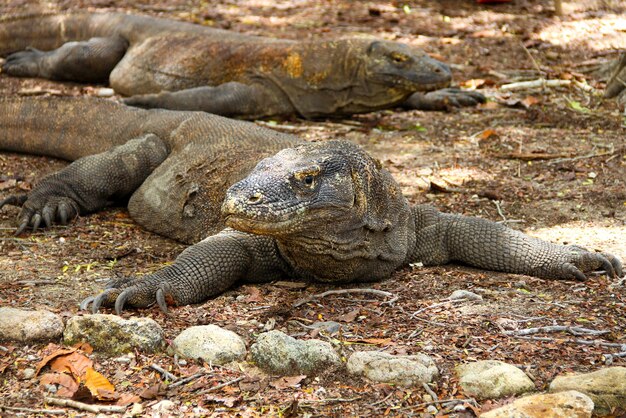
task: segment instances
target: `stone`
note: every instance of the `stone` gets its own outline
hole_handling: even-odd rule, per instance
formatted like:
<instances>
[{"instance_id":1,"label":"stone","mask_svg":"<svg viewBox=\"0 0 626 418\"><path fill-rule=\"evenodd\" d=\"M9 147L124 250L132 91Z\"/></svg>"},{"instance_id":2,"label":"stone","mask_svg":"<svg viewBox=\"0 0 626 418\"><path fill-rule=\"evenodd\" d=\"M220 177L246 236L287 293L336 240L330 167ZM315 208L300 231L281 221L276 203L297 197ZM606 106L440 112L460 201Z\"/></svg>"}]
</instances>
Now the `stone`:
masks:
<instances>
[{"instance_id":1,"label":"stone","mask_svg":"<svg viewBox=\"0 0 626 418\"><path fill-rule=\"evenodd\" d=\"M455 367L459 378L459 383L463 390L467 395L481 399L491 399L520 394L535 390L535 385L523 371L516 367L500 361L486 360L459 365Z\"/></svg>"},{"instance_id":2,"label":"stone","mask_svg":"<svg viewBox=\"0 0 626 418\"><path fill-rule=\"evenodd\" d=\"M473 300L478 300L476 301L484 300L482 296L473 292L465 290L455 290L449 297L450 300L457 300L462 299Z\"/></svg>"},{"instance_id":3,"label":"stone","mask_svg":"<svg viewBox=\"0 0 626 418\"><path fill-rule=\"evenodd\" d=\"M39 341L49 341L58 339L62 335L64 326L61 318L52 312L40 310L39 311L25 310L7 307L0 307L0 341L15 341L25 343L29 343Z\"/></svg>"},{"instance_id":4,"label":"stone","mask_svg":"<svg viewBox=\"0 0 626 418\"><path fill-rule=\"evenodd\" d=\"M551 394L539 394L526 396L516 400L512 403L479 415L483 418L588 418L592 416L592 412L594 408L594 403L588 396L577 391L567 391Z\"/></svg>"},{"instance_id":5,"label":"stone","mask_svg":"<svg viewBox=\"0 0 626 418\"><path fill-rule=\"evenodd\" d=\"M301 341L289 336L278 330L274 330L259 335L257 341L250 349L252 360L260 368L272 374L284 376L301 375L301 374L310 375L317 374L323 371L338 369L342 364L341 359L328 342L314 339Z\"/></svg>"},{"instance_id":6,"label":"stone","mask_svg":"<svg viewBox=\"0 0 626 418\"><path fill-rule=\"evenodd\" d=\"M74 316L68 322L64 334L64 344L71 345L83 341L87 342L98 352L112 356L117 356L137 349L141 351L151 353L161 350L165 346L163 331L156 321L149 318L131 318L126 320L116 315L102 314Z\"/></svg>"},{"instance_id":7,"label":"stone","mask_svg":"<svg viewBox=\"0 0 626 418\"><path fill-rule=\"evenodd\" d=\"M587 395L593 400L595 407L594 414L600 415L604 415L609 413L611 409L616 408L626 410L626 367L608 367L589 373L557 376L551 383L549 387L549 392L558 392L568 390L575 390L583 393Z\"/></svg>"},{"instance_id":8,"label":"stone","mask_svg":"<svg viewBox=\"0 0 626 418\"><path fill-rule=\"evenodd\" d=\"M420 383L430 383L438 374L438 370L435 363L432 358L424 354L394 356L390 354L376 351L361 351L352 353L347 363L347 369L350 374L363 376L369 379L377 382L390 383L406 387L422 385Z\"/></svg>"},{"instance_id":9,"label":"stone","mask_svg":"<svg viewBox=\"0 0 626 418\"><path fill-rule=\"evenodd\" d=\"M201 359L210 364L223 365L232 361L240 360L244 358L247 352L245 343L241 337L235 333L215 325L204 325L202 326L193 326L182 331L173 341L173 348L175 352L182 357L190 359Z\"/></svg>"}]
</instances>

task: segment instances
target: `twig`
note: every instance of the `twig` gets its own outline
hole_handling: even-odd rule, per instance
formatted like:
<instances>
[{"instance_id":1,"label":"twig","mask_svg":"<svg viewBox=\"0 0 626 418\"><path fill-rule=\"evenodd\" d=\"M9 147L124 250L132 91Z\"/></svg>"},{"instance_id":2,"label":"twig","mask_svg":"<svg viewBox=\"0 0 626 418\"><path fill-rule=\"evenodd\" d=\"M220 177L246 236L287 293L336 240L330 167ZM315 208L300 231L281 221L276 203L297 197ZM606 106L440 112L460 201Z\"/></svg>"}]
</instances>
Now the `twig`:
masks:
<instances>
[{"instance_id":1,"label":"twig","mask_svg":"<svg viewBox=\"0 0 626 418\"><path fill-rule=\"evenodd\" d=\"M378 401L370 404L369 406L372 407L383 403L387 401L394 393L393 391L391 392L381 400Z\"/></svg>"},{"instance_id":2,"label":"twig","mask_svg":"<svg viewBox=\"0 0 626 418\"><path fill-rule=\"evenodd\" d=\"M449 303L458 303L467 301L470 299L464 298L458 298L460 299L456 299L448 300L430 305L426 307L420 309L416 311L411 314L410 319L414 319L417 315L427 310L438 307L443 306Z\"/></svg>"},{"instance_id":3,"label":"twig","mask_svg":"<svg viewBox=\"0 0 626 418\"><path fill-rule=\"evenodd\" d=\"M476 401L472 398L466 399L458 399L452 398L450 399L440 400L422 403L414 405L411 405L400 409L413 409L422 408L426 406L441 404L450 404L469 403L473 403Z\"/></svg>"},{"instance_id":4,"label":"twig","mask_svg":"<svg viewBox=\"0 0 626 418\"><path fill-rule=\"evenodd\" d=\"M46 397L45 399L45 403L53 405L69 407L94 413L106 412L119 413L123 413L127 410L126 406L108 405L102 405L88 404L81 402L76 401L69 399L62 399L58 398Z\"/></svg>"},{"instance_id":5,"label":"twig","mask_svg":"<svg viewBox=\"0 0 626 418\"><path fill-rule=\"evenodd\" d=\"M316 400L303 400L299 401L299 404L305 406L306 404L323 403L347 402L351 402L362 399L359 395L358 397L350 398L332 398Z\"/></svg>"},{"instance_id":6,"label":"twig","mask_svg":"<svg viewBox=\"0 0 626 418\"><path fill-rule=\"evenodd\" d=\"M620 352L611 354L603 354L603 355L605 358L605 364L607 365L611 365L613 362L614 358L625 357L626 357L626 351L622 351L624 352Z\"/></svg>"},{"instance_id":7,"label":"twig","mask_svg":"<svg viewBox=\"0 0 626 418\"><path fill-rule=\"evenodd\" d=\"M537 88L540 87L544 88L549 87L556 87L567 86L571 84L571 80L546 80L542 78L536 80L510 83L500 86L500 90L505 91L517 90Z\"/></svg>"},{"instance_id":8,"label":"twig","mask_svg":"<svg viewBox=\"0 0 626 418\"><path fill-rule=\"evenodd\" d=\"M296 301L291 307L298 307L313 300L322 298L326 296L338 294L355 293L369 293L383 296L392 298L390 301L384 302L388 304L395 301L399 298L392 293L380 290L367 288L355 288L351 289L330 290L319 294L313 295L307 298Z\"/></svg>"},{"instance_id":9,"label":"twig","mask_svg":"<svg viewBox=\"0 0 626 418\"><path fill-rule=\"evenodd\" d=\"M505 215L504 214L500 204L500 201L498 200L494 200L491 202L493 202L496 208L499 215L501 216L502 220L503 223L507 223L508 221Z\"/></svg>"},{"instance_id":10,"label":"twig","mask_svg":"<svg viewBox=\"0 0 626 418\"><path fill-rule=\"evenodd\" d=\"M585 335L601 335L606 334L611 332L607 330L602 330L600 331L581 327L561 326L545 326L543 327L537 327L518 330L508 331L503 332L507 335L513 335L522 336L544 332L548 333L553 332L559 332L564 331L576 336Z\"/></svg>"},{"instance_id":11,"label":"twig","mask_svg":"<svg viewBox=\"0 0 626 418\"><path fill-rule=\"evenodd\" d=\"M179 380L174 383L170 384L167 389L182 385L208 374L210 374L206 372L201 372Z\"/></svg>"},{"instance_id":12,"label":"twig","mask_svg":"<svg viewBox=\"0 0 626 418\"><path fill-rule=\"evenodd\" d=\"M547 162L548 165L558 164L564 162L568 162L579 161L579 160L592 158L611 155L615 153L615 151L611 151L607 152L599 153L592 152L592 153L581 156L574 157L568 158L558 158L551 161Z\"/></svg>"},{"instance_id":13,"label":"twig","mask_svg":"<svg viewBox=\"0 0 626 418\"><path fill-rule=\"evenodd\" d=\"M220 389L224 387L232 385L244 379L244 375L239 377L231 380L221 384L215 386L210 388L208 388L197 393L197 395L203 395Z\"/></svg>"},{"instance_id":14,"label":"twig","mask_svg":"<svg viewBox=\"0 0 626 418\"><path fill-rule=\"evenodd\" d=\"M154 370L161 374L166 379L173 382L177 381L178 379L176 376L162 368L156 364L150 364L149 368Z\"/></svg>"},{"instance_id":15,"label":"twig","mask_svg":"<svg viewBox=\"0 0 626 418\"><path fill-rule=\"evenodd\" d=\"M626 344L614 343L610 343L599 341L593 341L578 339L571 340L567 339L560 339L548 337L527 336L511 335L509 336L513 337L526 340L549 342L570 342L583 345L596 345L606 347L611 347L626 350Z\"/></svg>"},{"instance_id":16,"label":"twig","mask_svg":"<svg viewBox=\"0 0 626 418\"><path fill-rule=\"evenodd\" d=\"M4 411L8 411L23 412L37 414L66 414L68 411L61 409L35 409L23 407L16 407L4 406L0 405L0 412Z\"/></svg>"},{"instance_id":17,"label":"twig","mask_svg":"<svg viewBox=\"0 0 626 418\"><path fill-rule=\"evenodd\" d=\"M545 74L545 72L541 70L538 64L535 59L530 52L523 43L520 43L523 49L527 55L530 59L533 65L539 74Z\"/></svg>"},{"instance_id":18,"label":"twig","mask_svg":"<svg viewBox=\"0 0 626 418\"><path fill-rule=\"evenodd\" d=\"M438 401L439 399L435 392L429 387L427 383L423 382L422 381L422 385L424 389L431 397L434 401Z\"/></svg>"}]
</instances>

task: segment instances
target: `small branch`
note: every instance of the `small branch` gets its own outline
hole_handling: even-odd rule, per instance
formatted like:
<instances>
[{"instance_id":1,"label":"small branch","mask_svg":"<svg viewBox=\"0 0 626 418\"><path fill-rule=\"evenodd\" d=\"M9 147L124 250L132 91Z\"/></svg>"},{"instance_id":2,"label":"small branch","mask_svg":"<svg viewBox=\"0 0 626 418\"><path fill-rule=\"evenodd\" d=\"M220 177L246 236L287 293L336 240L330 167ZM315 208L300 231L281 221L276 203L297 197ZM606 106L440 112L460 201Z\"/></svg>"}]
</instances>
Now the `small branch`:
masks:
<instances>
[{"instance_id":1,"label":"small branch","mask_svg":"<svg viewBox=\"0 0 626 418\"><path fill-rule=\"evenodd\" d=\"M522 336L544 332L548 333L553 332L559 332L564 331L576 336L585 335L603 335L611 332L607 330L602 330L600 331L581 327L561 326L545 326L543 327L539 327L503 332L507 335L511 335Z\"/></svg>"},{"instance_id":2,"label":"small branch","mask_svg":"<svg viewBox=\"0 0 626 418\"><path fill-rule=\"evenodd\" d=\"M348 289L330 290L319 294L313 295L307 298L296 301L291 307L298 307L313 300L322 298L326 296L339 294L356 293L368 293L388 297L392 299L383 303L389 304L394 302L399 298L392 293L380 290L375 289L363 288L355 288L353 289Z\"/></svg>"},{"instance_id":3,"label":"small branch","mask_svg":"<svg viewBox=\"0 0 626 418\"><path fill-rule=\"evenodd\" d=\"M354 401L362 399L359 395L358 397L350 398L332 398L316 400L303 400L299 401L299 405L306 406L306 404L327 403L349 402L354 402Z\"/></svg>"},{"instance_id":4,"label":"small branch","mask_svg":"<svg viewBox=\"0 0 626 418\"><path fill-rule=\"evenodd\" d=\"M500 90L505 91L518 90L538 88L557 87L567 86L571 85L571 80L546 80L542 78L536 80L510 83L500 86Z\"/></svg>"},{"instance_id":5,"label":"small branch","mask_svg":"<svg viewBox=\"0 0 626 418\"><path fill-rule=\"evenodd\" d=\"M605 358L605 364L607 365L611 365L613 362L614 358L626 357L626 351L622 352L621 352L610 354L603 354L603 355Z\"/></svg>"},{"instance_id":6,"label":"small branch","mask_svg":"<svg viewBox=\"0 0 626 418\"><path fill-rule=\"evenodd\" d=\"M586 155L568 158L558 158L548 162L547 164L549 165L558 164L564 162L571 162L578 161L583 159L587 159L604 156L612 155L616 152L614 151L608 151L610 152L598 153L593 152L591 153Z\"/></svg>"},{"instance_id":7,"label":"small branch","mask_svg":"<svg viewBox=\"0 0 626 418\"><path fill-rule=\"evenodd\" d=\"M498 213L501 217L504 223L507 223L508 221L505 215L504 214L500 204L500 201L498 200L494 200L491 202L493 202L496 208Z\"/></svg>"},{"instance_id":8,"label":"small branch","mask_svg":"<svg viewBox=\"0 0 626 418\"><path fill-rule=\"evenodd\" d=\"M208 374L207 372L201 372L179 380L174 383L170 384L168 387L168 389L186 384L187 383Z\"/></svg>"},{"instance_id":9,"label":"small branch","mask_svg":"<svg viewBox=\"0 0 626 418\"><path fill-rule=\"evenodd\" d=\"M69 399L62 399L58 398L46 397L45 399L45 403L60 406L69 407L94 413L108 412L115 413L123 413L127 410L126 406L108 405L102 405L88 404L76 401Z\"/></svg>"},{"instance_id":10,"label":"small branch","mask_svg":"<svg viewBox=\"0 0 626 418\"><path fill-rule=\"evenodd\" d=\"M67 411L62 409L36 409L21 407L16 407L4 406L0 405L0 412L5 411L9 411L22 412L36 414L67 414Z\"/></svg>"},{"instance_id":11,"label":"small branch","mask_svg":"<svg viewBox=\"0 0 626 418\"><path fill-rule=\"evenodd\" d=\"M626 350L626 344L614 343L610 343L599 341L593 341L578 339L571 340L567 339L560 339L548 337L525 336L513 335L509 335L512 337L526 340L548 342L569 342L584 345L599 345L597 346L616 348L623 350Z\"/></svg>"},{"instance_id":12,"label":"small branch","mask_svg":"<svg viewBox=\"0 0 626 418\"><path fill-rule=\"evenodd\" d=\"M156 364L150 364L149 368L156 371L162 375L164 379L166 379L172 382L174 382L178 380L176 376L162 368Z\"/></svg>"},{"instance_id":13,"label":"small branch","mask_svg":"<svg viewBox=\"0 0 626 418\"><path fill-rule=\"evenodd\" d=\"M240 377L236 378L221 384L219 384L215 386L201 391L196 394L198 395L203 395L212 392L216 391L224 387L232 385L244 379L244 375Z\"/></svg>"},{"instance_id":14,"label":"small branch","mask_svg":"<svg viewBox=\"0 0 626 418\"><path fill-rule=\"evenodd\" d=\"M424 389L431 397L434 401L438 401L439 399L435 392L429 387L427 383L423 382L422 381L422 386Z\"/></svg>"}]
</instances>

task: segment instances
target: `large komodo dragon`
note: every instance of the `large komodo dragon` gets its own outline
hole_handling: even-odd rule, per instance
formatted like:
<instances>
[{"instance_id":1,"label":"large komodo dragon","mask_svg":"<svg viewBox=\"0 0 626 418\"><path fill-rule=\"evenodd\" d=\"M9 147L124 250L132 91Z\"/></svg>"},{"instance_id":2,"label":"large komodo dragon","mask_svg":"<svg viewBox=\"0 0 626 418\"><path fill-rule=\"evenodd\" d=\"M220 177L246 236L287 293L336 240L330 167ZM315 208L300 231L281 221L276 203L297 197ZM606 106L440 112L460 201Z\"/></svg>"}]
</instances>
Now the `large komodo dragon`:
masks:
<instances>
[{"instance_id":1,"label":"large komodo dragon","mask_svg":"<svg viewBox=\"0 0 626 418\"><path fill-rule=\"evenodd\" d=\"M179 110L201 110L219 115L250 119L272 116L299 115L306 118L335 116L366 112L401 105L411 108L438 110L450 105L473 105L485 99L480 93L451 89L420 93L445 87L450 83L451 75L447 66L422 52L400 43L368 39L356 39L293 41L253 36L181 22L144 16L109 13L94 14L80 13L11 17L0 20L0 57L10 53L1 70L10 75L93 82L108 81L118 93L129 96L137 95L126 100L127 104L151 108L155 107Z\"/></svg>"},{"instance_id":2,"label":"large komodo dragon","mask_svg":"<svg viewBox=\"0 0 626 418\"><path fill-rule=\"evenodd\" d=\"M586 271L602 270L611 276L623 276L620 260L610 254L590 252L580 247L551 244L484 219L441 213L427 204L410 207L391 175L358 146L344 140L305 144L295 137L265 129L248 122L232 120L204 113L137 109L102 100L82 99L0 99L0 149L49 155L75 161L62 170L40 180L28 195L7 197L1 204L22 205L19 231L42 224L65 223L73 216L101 209L112 201L131 197L128 206L132 218L151 231L186 242L198 242L179 255L174 264L146 277L114 280L104 292L83 302L97 311L102 304L114 304L118 312L126 305L141 307L157 302L164 310L167 303L180 305L200 302L224 291L237 282L266 282L283 276L339 283L376 281L389 277L394 270L412 261L434 266L455 260L482 268L551 278L584 280ZM228 228L222 229L220 207Z\"/></svg>"}]
</instances>

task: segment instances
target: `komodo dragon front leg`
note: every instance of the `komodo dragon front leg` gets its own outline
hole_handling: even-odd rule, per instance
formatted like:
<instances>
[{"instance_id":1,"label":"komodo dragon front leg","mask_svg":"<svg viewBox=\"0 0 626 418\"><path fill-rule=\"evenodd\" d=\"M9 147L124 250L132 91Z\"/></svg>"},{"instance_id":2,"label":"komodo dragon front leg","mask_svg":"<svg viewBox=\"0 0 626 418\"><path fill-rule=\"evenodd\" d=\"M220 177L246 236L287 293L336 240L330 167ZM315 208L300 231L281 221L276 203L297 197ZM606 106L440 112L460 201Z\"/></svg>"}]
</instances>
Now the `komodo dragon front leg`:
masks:
<instances>
[{"instance_id":1,"label":"komodo dragon front leg","mask_svg":"<svg viewBox=\"0 0 626 418\"><path fill-rule=\"evenodd\" d=\"M129 43L121 36L92 38L87 41L79 42L69 42L52 51L42 51L32 48L9 55L2 67L2 71L12 76L25 77L38 77L56 80L65 80L87 82L107 82L111 72L125 54Z\"/></svg>"},{"instance_id":2,"label":"komodo dragon front leg","mask_svg":"<svg viewBox=\"0 0 626 418\"><path fill-rule=\"evenodd\" d=\"M457 88L447 88L425 93L418 92L411 95L406 101L402 103L402 107L406 109L413 109L427 111L435 111L448 110L452 108L467 107L472 107L486 102L486 97L480 92L468 90L464 90Z\"/></svg>"},{"instance_id":3,"label":"komodo dragon front leg","mask_svg":"<svg viewBox=\"0 0 626 418\"><path fill-rule=\"evenodd\" d=\"M15 235L21 234L29 225L35 230L41 226L42 220L48 228L55 222L65 224L77 215L93 212L111 204L115 201L130 196L144 181L156 167L164 161L168 154L167 148L161 139L152 133L142 137L130 140L124 144L102 153L81 158L75 161L62 170L43 178L28 195L12 195L0 202L0 209L7 204L22 207L19 217L19 226Z\"/></svg>"},{"instance_id":4,"label":"komodo dragon front leg","mask_svg":"<svg viewBox=\"0 0 626 418\"><path fill-rule=\"evenodd\" d=\"M249 85L237 82L228 82L215 87L206 86L187 89L172 92L166 91L154 94L137 95L124 99L123 102L127 105L145 108L160 108L174 110L181 110L202 111L229 117L243 117L247 119L272 115L286 115L294 113L295 109L290 105L289 101L282 97L277 97L265 88L255 85Z\"/></svg>"},{"instance_id":5,"label":"komodo dragon front leg","mask_svg":"<svg viewBox=\"0 0 626 418\"><path fill-rule=\"evenodd\" d=\"M421 262L425 265L439 265L457 261L479 268L533 276L550 279L586 280L585 272L603 271L610 277L622 277L623 269L620 261L614 256L608 253L591 252L579 246L555 244L532 237L494 222L480 218L442 213L430 205L420 205L413 208L416 228L416 247L409 259L414 262Z\"/></svg>"},{"instance_id":6,"label":"komodo dragon front leg","mask_svg":"<svg viewBox=\"0 0 626 418\"><path fill-rule=\"evenodd\" d=\"M198 303L222 293L238 282L267 282L281 278L289 268L280 256L274 239L226 228L221 232L207 238L183 251L177 258L175 263L151 275L138 278L124 278L111 281L103 292L96 296L87 298L81 302L81 309L87 309L92 303L92 311L96 314L102 305L114 305L117 313L121 312L125 305L136 307L146 307L156 302L163 311L167 313L167 305L184 305Z\"/></svg>"}]
</instances>

